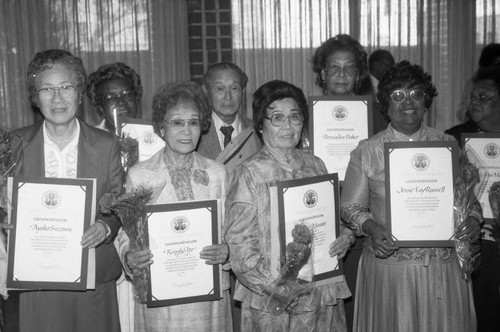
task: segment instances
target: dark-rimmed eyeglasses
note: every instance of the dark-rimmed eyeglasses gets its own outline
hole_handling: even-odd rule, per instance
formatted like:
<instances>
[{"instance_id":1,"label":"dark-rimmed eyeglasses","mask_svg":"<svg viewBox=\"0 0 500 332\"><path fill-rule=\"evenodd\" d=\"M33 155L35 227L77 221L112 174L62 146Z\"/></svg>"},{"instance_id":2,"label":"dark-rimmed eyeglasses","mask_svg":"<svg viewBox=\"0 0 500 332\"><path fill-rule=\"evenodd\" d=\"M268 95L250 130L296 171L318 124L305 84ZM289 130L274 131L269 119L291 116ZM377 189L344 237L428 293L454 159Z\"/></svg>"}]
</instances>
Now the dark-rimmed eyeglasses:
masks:
<instances>
[{"instance_id":1,"label":"dark-rimmed eyeglasses","mask_svg":"<svg viewBox=\"0 0 500 332\"><path fill-rule=\"evenodd\" d=\"M118 93L109 93L102 97L101 101L104 106L109 106L107 107L114 105L119 101L117 100L124 100L129 102L134 101L135 101L136 97L136 95L133 91L129 90L123 90Z\"/></svg>"},{"instance_id":2,"label":"dark-rimmed eyeglasses","mask_svg":"<svg viewBox=\"0 0 500 332\"><path fill-rule=\"evenodd\" d=\"M405 101L409 94L410 99L415 102L419 102L423 100L425 96L425 93L422 89L418 88L419 89L414 89L409 92L407 92L403 90L395 90L390 94L391 100L395 103L401 103Z\"/></svg>"},{"instance_id":3,"label":"dark-rimmed eyeglasses","mask_svg":"<svg viewBox=\"0 0 500 332\"><path fill-rule=\"evenodd\" d=\"M476 96L471 95L470 99L470 103L476 103L476 102L482 105L488 104L488 103L494 99L497 95L488 96L483 94L480 95L476 97Z\"/></svg>"},{"instance_id":4,"label":"dark-rimmed eyeglasses","mask_svg":"<svg viewBox=\"0 0 500 332\"><path fill-rule=\"evenodd\" d=\"M290 119L289 120L292 125L298 125L303 124L304 119L301 113L294 113L288 116L287 116L283 114L273 114L270 116L264 116L264 118L270 120L272 125L276 127L279 127L283 125L286 119Z\"/></svg>"},{"instance_id":5,"label":"dark-rimmed eyeglasses","mask_svg":"<svg viewBox=\"0 0 500 332\"><path fill-rule=\"evenodd\" d=\"M333 64L332 64L327 67L326 66L326 71L327 75L334 76L341 76L341 73L345 74L344 75L352 77L357 75L358 73L358 69L356 65L354 64L349 64L345 66L340 66Z\"/></svg>"},{"instance_id":6,"label":"dark-rimmed eyeglasses","mask_svg":"<svg viewBox=\"0 0 500 332\"><path fill-rule=\"evenodd\" d=\"M179 119L175 119L170 121L165 120L164 122L171 126L172 128L177 129L183 129L186 123L190 128L195 127L200 127L201 125L201 120L199 119L185 119L187 120Z\"/></svg>"},{"instance_id":7,"label":"dark-rimmed eyeglasses","mask_svg":"<svg viewBox=\"0 0 500 332\"><path fill-rule=\"evenodd\" d=\"M41 101L50 101L55 96L56 92L63 98L73 98L76 94L76 92L78 88L78 86L72 85L60 85L62 86L52 87L48 87L39 89L36 93L38 97Z\"/></svg>"}]
</instances>

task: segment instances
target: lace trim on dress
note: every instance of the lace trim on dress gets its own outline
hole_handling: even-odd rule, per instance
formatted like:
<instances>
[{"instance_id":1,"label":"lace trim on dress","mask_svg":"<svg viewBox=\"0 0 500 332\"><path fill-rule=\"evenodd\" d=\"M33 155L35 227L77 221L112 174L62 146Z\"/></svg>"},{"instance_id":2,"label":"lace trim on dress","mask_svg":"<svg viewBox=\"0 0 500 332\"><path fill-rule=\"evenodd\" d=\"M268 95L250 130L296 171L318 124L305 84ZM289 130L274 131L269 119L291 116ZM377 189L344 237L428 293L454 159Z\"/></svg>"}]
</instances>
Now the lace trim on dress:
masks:
<instances>
[{"instance_id":1,"label":"lace trim on dress","mask_svg":"<svg viewBox=\"0 0 500 332\"><path fill-rule=\"evenodd\" d=\"M205 186L209 186L210 180L208 174L205 170L201 169L195 169L193 172L194 159L193 154L190 154L187 161L185 165L177 166L171 163L166 163L166 167L169 173L176 195L177 199L180 201L185 201L194 200L194 196L192 187L191 182L191 177L195 183Z\"/></svg>"},{"instance_id":2,"label":"lace trim on dress","mask_svg":"<svg viewBox=\"0 0 500 332\"><path fill-rule=\"evenodd\" d=\"M390 258L398 261L414 261L425 262L427 266L429 261L432 258L436 258L444 261L449 259L454 249L450 248L400 248L399 250L395 251L393 255L390 256Z\"/></svg>"},{"instance_id":3,"label":"lace trim on dress","mask_svg":"<svg viewBox=\"0 0 500 332\"><path fill-rule=\"evenodd\" d=\"M341 208L341 216L342 220L346 226L350 229L354 231L356 236L367 235L362 232L362 224L368 219L373 219L369 210L369 209L359 204L352 204L346 205Z\"/></svg>"}]
</instances>

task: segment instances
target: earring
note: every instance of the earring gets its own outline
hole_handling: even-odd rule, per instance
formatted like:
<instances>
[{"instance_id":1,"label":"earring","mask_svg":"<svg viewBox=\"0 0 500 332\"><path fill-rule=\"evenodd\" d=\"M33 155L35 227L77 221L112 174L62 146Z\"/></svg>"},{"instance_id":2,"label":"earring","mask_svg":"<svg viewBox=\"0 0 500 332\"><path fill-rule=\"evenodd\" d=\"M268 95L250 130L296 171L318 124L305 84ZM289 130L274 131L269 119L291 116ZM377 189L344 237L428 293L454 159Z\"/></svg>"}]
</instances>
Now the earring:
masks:
<instances>
[{"instance_id":1,"label":"earring","mask_svg":"<svg viewBox=\"0 0 500 332\"><path fill-rule=\"evenodd\" d=\"M321 85L324 91L326 90L326 75L324 69L322 69L321 74Z\"/></svg>"}]
</instances>

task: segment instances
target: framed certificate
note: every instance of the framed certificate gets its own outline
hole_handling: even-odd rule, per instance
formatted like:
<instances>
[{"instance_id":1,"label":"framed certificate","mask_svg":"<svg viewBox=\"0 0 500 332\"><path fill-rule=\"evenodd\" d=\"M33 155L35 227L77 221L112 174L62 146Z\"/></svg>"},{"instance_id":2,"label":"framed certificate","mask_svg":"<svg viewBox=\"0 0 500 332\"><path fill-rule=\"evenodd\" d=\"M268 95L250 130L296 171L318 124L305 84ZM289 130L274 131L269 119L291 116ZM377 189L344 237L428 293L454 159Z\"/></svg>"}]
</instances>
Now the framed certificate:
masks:
<instances>
[{"instance_id":1,"label":"framed certificate","mask_svg":"<svg viewBox=\"0 0 500 332\"><path fill-rule=\"evenodd\" d=\"M494 182L500 181L500 133L465 133L461 135L461 143L466 154L469 159L479 170L480 174L480 178L485 179L476 185L477 197L481 205L483 212L483 217L487 219L494 219L488 197L491 186Z\"/></svg>"},{"instance_id":2,"label":"framed certificate","mask_svg":"<svg viewBox=\"0 0 500 332\"><path fill-rule=\"evenodd\" d=\"M152 125L150 121L142 119L128 119L127 122L122 123L122 133L127 134L132 138L136 139L139 144L139 161L143 161L151 158L154 154L160 150L165 146L165 142L155 133Z\"/></svg>"},{"instance_id":3,"label":"framed certificate","mask_svg":"<svg viewBox=\"0 0 500 332\"><path fill-rule=\"evenodd\" d=\"M434 142L392 142L384 144L386 195L386 216L387 226L399 247L453 247L454 225L454 182L458 172L458 144L454 141Z\"/></svg>"},{"instance_id":4,"label":"framed certificate","mask_svg":"<svg viewBox=\"0 0 500 332\"><path fill-rule=\"evenodd\" d=\"M310 178L277 182L275 186L270 187L271 205L271 272L274 278L280 277L281 263L285 261L287 256L286 249L288 244L294 242L292 231L296 225L301 224L309 228L313 236L311 251L311 255L308 261L299 271L298 278L308 281L315 281L317 285L326 284L333 281L332 277L343 274L343 262L329 256L329 246L340 234L338 174L329 174Z\"/></svg>"},{"instance_id":5,"label":"framed certificate","mask_svg":"<svg viewBox=\"0 0 500 332\"><path fill-rule=\"evenodd\" d=\"M148 307L156 307L204 301L217 300L221 298L221 270L220 265L207 265L204 260L199 257L203 247L220 243L221 205L220 200L209 200L205 201L193 201L167 204L147 205L146 239L153 256L154 263L150 267L150 272L148 282Z\"/></svg>"},{"instance_id":6,"label":"framed certificate","mask_svg":"<svg viewBox=\"0 0 500 332\"><path fill-rule=\"evenodd\" d=\"M17 289L76 290L85 290L93 287L91 283L95 281L95 274L90 276L89 271L95 271L95 260L88 258L93 256L93 249L83 249L81 243L81 238L84 231L88 229L95 219L95 179L37 178L31 178L13 177L11 189L12 209L10 221L14 226L9 235L9 245L7 277L7 287Z\"/></svg>"},{"instance_id":7,"label":"framed certificate","mask_svg":"<svg viewBox=\"0 0 500 332\"><path fill-rule=\"evenodd\" d=\"M371 126L372 120L372 105L371 96L346 96L316 97L309 97L310 118L309 123L309 138L313 153L324 161L329 173L338 173L340 182L344 180L346 171L350 158L351 151L355 149L360 141L371 136L372 130Z\"/></svg>"}]
</instances>

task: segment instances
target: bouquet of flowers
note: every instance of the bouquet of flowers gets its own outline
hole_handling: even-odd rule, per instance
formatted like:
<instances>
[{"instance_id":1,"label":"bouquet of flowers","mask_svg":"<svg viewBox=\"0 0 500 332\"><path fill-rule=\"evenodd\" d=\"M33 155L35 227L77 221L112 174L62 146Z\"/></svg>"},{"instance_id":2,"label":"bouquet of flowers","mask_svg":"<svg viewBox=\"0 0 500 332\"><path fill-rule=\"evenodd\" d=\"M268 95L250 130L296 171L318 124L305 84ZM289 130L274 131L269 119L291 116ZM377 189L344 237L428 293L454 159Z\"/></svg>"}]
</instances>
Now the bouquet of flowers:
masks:
<instances>
[{"instance_id":1,"label":"bouquet of flowers","mask_svg":"<svg viewBox=\"0 0 500 332\"><path fill-rule=\"evenodd\" d=\"M8 200L7 193L7 179L13 171L16 164L12 152L11 141L12 137L11 137L10 133L4 131L0 129L0 208L6 208Z\"/></svg>"},{"instance_id":2,"label":"bouquet of flowers","mask_svg":"<svg viewBox=\"0 0 500 332\"><path fill-rule=\"evenodd\" d=\"M108 193L103 196L100 201L101 211L104 214L116 214L121 220L123 229L130 240L129 250L142 250L147 248L144 230L146 219L144 214L146 204L150 199L152 194L152 190L148 188L140 187L131 193L127 193L117 196ZM140 271L135 271L132 282L134 287L134 292L136 299L140 302L145 302L147 299L147 283L149 270L147 268Z\"/></svg>"},{"instance_id":3,"label":"bouquet of flowers","mask_svg":"<svg viewBox=\"0 0 500 332\"><path fill-rule=\"evenodd\" d=\"M455 229L457 230L461 223L466 220L472 210L477 203L477 198L476 194L480 189L475 186L479 183L484 186L485 181L481 181L478 168L472 164L465 153L459 158L459 173L455 182L454 203L454 217ZM479 263L480 255L479 242L472 242L470 239L466 240L455 239L455 247L462 274L465 280L469 281L472 273Z\"/></svg>"},{"instance_id":4,"label":"bouquet of flowers","mask_svg":"<svg viewBox=\"0 0 500 332\"><path fill-rule=\"evenodd\" d=\"M119 145L121 157L121 162L124 172L124 182L128 171L138 160L139 156L139 145L136 139L132 138L128 135L122 133L118 138Z\"/></svg>"},{"instance_id":5,"label":"bouquet of flowers","mask_svg":"<svg viewBox=\"0 0 500 332\"><path fill-rule=\"evenodd\" d=\"M273 314L278 315L284 312L293 313L293 310L299 298L312 292L314 285L310 280L305 280L299 277L299 272L307 263L311 256L311 250L313 238L313 234L309 227L303 224L297 224L292 231L293 241L287 244L286 249L286 257L282 257L280 277L276 281L272 283L272 290L267 307Z\"/></svg>"}]
</instances>

